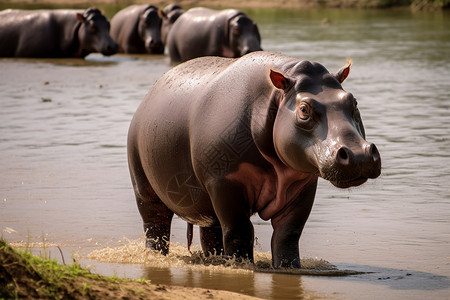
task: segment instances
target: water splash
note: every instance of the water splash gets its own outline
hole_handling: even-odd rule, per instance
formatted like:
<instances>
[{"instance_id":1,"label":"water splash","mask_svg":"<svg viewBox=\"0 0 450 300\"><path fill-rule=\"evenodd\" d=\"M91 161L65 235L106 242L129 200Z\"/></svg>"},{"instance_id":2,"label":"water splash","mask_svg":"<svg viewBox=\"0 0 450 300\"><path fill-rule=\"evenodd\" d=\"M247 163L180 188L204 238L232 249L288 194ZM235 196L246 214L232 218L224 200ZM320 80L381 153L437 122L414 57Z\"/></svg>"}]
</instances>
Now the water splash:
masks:
<instances>
[{"instance_id":1,"label":"water splash","mask_svg":"<svg viewBox=\"0 0 450 300\"><path fill-rule=\"evenodd\" d=\"M82 258L94 260L105 263L116 263L139 264L159 268L168 268L172 267L183 268L188 268L194 270L204 270L222 272L251 272L278 273L302 275L331 276L343 276L359 274L359 272L344 270L340 270L335 266L328 262L322 259L312 258L302 258L302 269L274 269L271 265L271 254L267 252L255 251L254 256L255 263L254 264L249 261L238 261L235 257L231 257L219 255L205 256L198 245L193 246L190 252L185 245L178 243L170 243L170 253L165 256L156 251L145 248L144 238L143 237L133 240L124 238L123 245L115 247L107 247L94 250Z\"/></svg>"}]
</instances>

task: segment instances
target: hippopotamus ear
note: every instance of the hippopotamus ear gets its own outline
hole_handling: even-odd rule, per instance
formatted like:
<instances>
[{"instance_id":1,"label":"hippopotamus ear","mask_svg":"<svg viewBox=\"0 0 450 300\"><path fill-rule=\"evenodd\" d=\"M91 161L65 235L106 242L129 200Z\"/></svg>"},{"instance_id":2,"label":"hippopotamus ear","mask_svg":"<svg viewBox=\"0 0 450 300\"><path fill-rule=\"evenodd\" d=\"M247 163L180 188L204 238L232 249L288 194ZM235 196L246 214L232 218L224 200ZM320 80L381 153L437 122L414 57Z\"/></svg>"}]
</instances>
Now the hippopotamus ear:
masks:
<instances>
[{"instance_id":1,"label":"hippopotamus ear","mask_svg":"<svg viewBox=\"0 0 450 300\"><path fill-rule=\"evenodd\" d=\"M290 85L290 79L286 77L282 74L276 71L272 70L270 70L270 78L273 84L276 88L284 90L287 89Z\"/></svg>"},{"instance_id":2,"label":"hippopotamus ear","mask_svg":"<svg viewBox=\"0 0 450 300\"><path fill-rule=\"evenodd\" d=\"M341 68L338 72L333 74L334 77L341 83L346 79L349 74L351 65L352 65L352 60L348 59L347 58L346 64L345 66Z\"/></svg>"},{"instance_id":3,"label":"hippopotamus ear","mask_svg":"<svg viewBox=\"0 0 450 300\"><path fill-rule=\"evenodd\" d=\"M83 22L85 18L84 18L83 14L79 13L76 14L78 20L82 22L82 20Z\"/></svg>"}]
</instances>

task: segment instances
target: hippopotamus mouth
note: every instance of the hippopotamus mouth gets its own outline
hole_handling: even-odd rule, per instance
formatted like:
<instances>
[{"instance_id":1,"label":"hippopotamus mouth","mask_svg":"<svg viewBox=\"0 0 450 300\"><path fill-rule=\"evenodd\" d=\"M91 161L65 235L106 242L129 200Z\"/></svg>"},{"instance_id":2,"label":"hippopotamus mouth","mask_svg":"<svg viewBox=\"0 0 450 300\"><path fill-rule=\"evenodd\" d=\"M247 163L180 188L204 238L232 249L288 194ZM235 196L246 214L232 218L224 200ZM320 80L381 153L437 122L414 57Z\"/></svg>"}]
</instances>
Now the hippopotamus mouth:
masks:
<instances>
[{"instance_id":1,"label":"hippopotamus mouth","mask_svg":"<svg viewBox=\"0 0 450 300\"><path fill-rule=\"evenodd\" d=\"M106 56L110 56L116 54L118 50L118 45L116 43L112 43L112 44L107 46L103 49L101 51L102 54Z\"/></svg>"},{"instance_id":2,"label":"hippopotamus mouth","mask_svg":"<svg viewBox=\"0 0 450 300\"><path fill-rule=\"evenodd\" d=\"M151 54L163 54L165 49L165 48L164 44L160 43L152 43L148 42L146 48L148 53Z\"/></svg>"},{"instance_id":3,"label":"hippopotamus mouth","mask_svg":"<svg viewBox=\"0 0 450 300\"><path fill-rule=\"evenodd\" d=\"M149 53L152 54L163 54L164 52L164 46L159 46L161 47L154 47L150 48L150 49Z\"/></svg>"},{"instance_id":4,"label":"hippopotamus mouth","mask_svg":"<svg viewBox=\"0 0 450 300\"><path fill-rule=\"evenodd\" d=\"M359 177L353 179L347 180L330 180L331 183L335 186L339 188L344 188L355 187L361 185L367 181L368 179L368 178L363 176L359 176Z\"/></svg>"}]
</instances>

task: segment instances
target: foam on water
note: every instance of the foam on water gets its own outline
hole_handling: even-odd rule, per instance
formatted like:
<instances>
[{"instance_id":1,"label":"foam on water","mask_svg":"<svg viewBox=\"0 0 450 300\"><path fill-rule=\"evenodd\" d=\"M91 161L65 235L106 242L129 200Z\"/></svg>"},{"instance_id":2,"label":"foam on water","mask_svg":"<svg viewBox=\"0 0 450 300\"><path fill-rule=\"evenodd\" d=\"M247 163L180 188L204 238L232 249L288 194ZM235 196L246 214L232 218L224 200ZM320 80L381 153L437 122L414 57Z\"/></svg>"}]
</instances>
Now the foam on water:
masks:
<instances>
[{"instance_id":1,"label":"foam on water","mask_svg":"<svg viewBox=\"0 0 450 300\"><path fill-rule=\"evenodd\" d=\"M90 253L80 257L106 263L114 263L137 264L159 268L167 268L171 267L184 268L188 268L194 270L204 270L222 272L252 272L279 273L303 275L334 276L343 276L356 274L356 272L345 270L340 270L329 262L322 259L312 258L301 258L302 268L298 270L294 269L274 269L271 265L271 254L267 252L255 251L254 256L255 263L254 264L247 260L242 262L237 261L235 257L230 257L218 255L205 256L198 245L194 245L190 252L185 245L178 243L170 243L170 253L165 256L156 251L145 248L144 236L140 238L132 240L124 237L123 245L115 247L107 247L91 251Z\"/></svg>"}]
</instances>

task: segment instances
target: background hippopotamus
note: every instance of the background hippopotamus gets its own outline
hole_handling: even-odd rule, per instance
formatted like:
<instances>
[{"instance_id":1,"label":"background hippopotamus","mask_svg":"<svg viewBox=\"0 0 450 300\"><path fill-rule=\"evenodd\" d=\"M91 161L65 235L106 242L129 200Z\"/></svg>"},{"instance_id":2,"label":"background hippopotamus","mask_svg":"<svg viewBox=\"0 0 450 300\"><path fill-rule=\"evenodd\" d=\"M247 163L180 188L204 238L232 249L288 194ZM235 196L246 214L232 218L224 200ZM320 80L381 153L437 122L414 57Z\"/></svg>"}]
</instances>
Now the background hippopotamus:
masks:
<instances>
[{"instance_id":1,"label":"background hippopotamus","mask_svg":"<svg viewBox=\"0 0 450 300\"><path fill-rule=\"evenodd\" d=\"M111 55L117 53L117 44L114 42L109 33L109 23L99 10L94 8L90 8L85 11L69 10L35 10L31 11L23 10L7 10L0 12L0 57L84 57L93 52L99 52L105 55Z\"/></svg>"},{"instance_id":2,"label":"background hippopotamus","mask_svg":"<svg viewBox=\"0 0 450 300\"><path fill-rule=\"evenodd\" d=\"M218 56L235 58L254 51L262 50L260 46L261 39L257 26L252 20L243 13L237 10L229 9L220 11L199 7L190 9L181 15L172 26L167 38L167 45L171 60L175 62L182 62L194 58L204 56Z\"/></svg>"},{"instance_id":3,"label":"background hippopotamus","mask_svg":"<svg viewBox=\"0 0 450 300\"><path fill-rule=\"evenodd\" d=\"M158 13L158 8L152 5L132 5L115 14L115 15L111 20L111 34L113 38L119 45L119 52L126 53L139 53L162 54L164 51L164 45L161 40L161 26L162 20Z\"/></svg>"},{"instance_id":4,"label":"background hippopotamus","mask_svg":"<svg viewBox=\"0 0 450 300\"><path fill-rule=\"evenodd\" d=\"M253 259L254 234L250 216L256 213L264 220L271 220L273 231L271 246L273 267L300 267L299 250L299 238L312 207L319 175L341 189L361 185L369 178L376 178L380 174L381 160L376 146L366 141L363 126L355 97L342 89L341 84L349 73L350 64L331 74L320 64L269 52L255 52L238 59L211 57L198 58L176 66L159 79L136 111L129 129L127 150L130 172L138 207L144 223L148 247L167 253L171 221L174 213L190 223L200 225L200 238L203 251Z\"/></svg>"},{"instance_id":5,"label":"background hippopotamus","mask_svg":"<svg viewBox=\"0 0 450 300\"><path fill-rule=\"evenodd\" d=\"M167 38L172 26L179 17L180 16L185 12L179 5L173 4L169 4L162 10L160 10L160 15L162 19L161 34L161 38L164 45L166 45L167 41Z\"/></svg>"}]
</instances>

